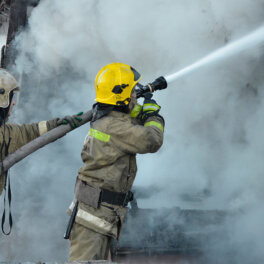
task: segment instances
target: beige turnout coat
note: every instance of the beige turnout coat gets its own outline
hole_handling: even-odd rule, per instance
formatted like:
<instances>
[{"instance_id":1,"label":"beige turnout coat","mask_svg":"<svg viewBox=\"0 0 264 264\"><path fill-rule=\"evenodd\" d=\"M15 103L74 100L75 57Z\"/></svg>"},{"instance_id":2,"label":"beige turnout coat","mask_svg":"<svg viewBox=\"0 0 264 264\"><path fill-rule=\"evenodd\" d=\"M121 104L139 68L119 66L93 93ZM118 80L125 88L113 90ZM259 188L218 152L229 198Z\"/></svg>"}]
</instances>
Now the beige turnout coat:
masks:
<instances>
[{"instance_id":1,"label":"beige turnout coat","mask_svg":"<svg viewBox=\"0 0 264 264\"><path fill-rule=\"evenodd\" d=\"M136 159L136 154L152 153L157 151L161 146L163 142L163 120L159 117L154 116L147 119L145 124L140 124L128 114L116 111L112 111L106 116L91 123L91 127L85 140L81 155L84 165L79 169L78 178L93 187L106 189L111 191L124 193L128 192L131 188L135 178L137 170ZM94 208L80 201L75 221L96 232L116 238L118 239L126 211L125 207L102 203L99 208ZM74 200L69 209L70 214L75 202Z\"/></svg>"},{"instance_id":2,"label":"beige turnout coat","mask_svg":"<svg viewBox=\"0 0 264 264\"><path fill-rule=\"evenodd\" d=\"M6 150L10 154L14 152L21 147L36 138L53 128L57 127L57 119L48 121L42 121L38 123L30 124L16 125L18 124L8 124L0 126L0 141L1 161L6 157ZM5 185L5 173L0 176L0 196L2 192ZM9 147L6 146L10 140Z\"/></svg>"}]
</instances>

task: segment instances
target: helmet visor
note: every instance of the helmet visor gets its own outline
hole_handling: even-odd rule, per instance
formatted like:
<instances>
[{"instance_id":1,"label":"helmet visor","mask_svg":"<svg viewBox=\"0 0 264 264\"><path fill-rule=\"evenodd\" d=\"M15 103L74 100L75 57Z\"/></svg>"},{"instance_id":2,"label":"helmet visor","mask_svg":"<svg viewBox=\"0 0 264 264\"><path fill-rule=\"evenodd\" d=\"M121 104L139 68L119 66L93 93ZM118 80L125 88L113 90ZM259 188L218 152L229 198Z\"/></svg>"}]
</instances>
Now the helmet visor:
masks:
<instances>
[{"instance_id":1,"label":"helmet visor","mask_svg":"<svg viewBox=\"0 0 264 264\"><path fill-rule=\"evenodd\" d=\"M131 69L134 74L134 81L138 81L140 78L141 76L132 66Z\"/></svg>"}]
</instances>

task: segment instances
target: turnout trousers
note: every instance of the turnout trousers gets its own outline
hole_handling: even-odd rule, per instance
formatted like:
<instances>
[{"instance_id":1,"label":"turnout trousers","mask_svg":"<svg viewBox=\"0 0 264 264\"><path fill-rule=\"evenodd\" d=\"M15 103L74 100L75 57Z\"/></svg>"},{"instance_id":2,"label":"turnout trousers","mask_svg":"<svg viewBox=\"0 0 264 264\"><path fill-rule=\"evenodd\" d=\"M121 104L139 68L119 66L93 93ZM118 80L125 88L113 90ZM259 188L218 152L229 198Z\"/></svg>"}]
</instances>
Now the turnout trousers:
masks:
<instances>
[{"instance_id":1,"label":"turnout trousers","mask_svg":"<svg viewBox=\"0 0 264 264\"><path fill-rule=\"evenodd\" d=\"M70 236L70 252L69 259L71 262L76 261L103 260L107 260L110 248L111 237L95 232L90 229L86 228L86 227L75 222L72 228Z\"/></svg>"}]
</instances>

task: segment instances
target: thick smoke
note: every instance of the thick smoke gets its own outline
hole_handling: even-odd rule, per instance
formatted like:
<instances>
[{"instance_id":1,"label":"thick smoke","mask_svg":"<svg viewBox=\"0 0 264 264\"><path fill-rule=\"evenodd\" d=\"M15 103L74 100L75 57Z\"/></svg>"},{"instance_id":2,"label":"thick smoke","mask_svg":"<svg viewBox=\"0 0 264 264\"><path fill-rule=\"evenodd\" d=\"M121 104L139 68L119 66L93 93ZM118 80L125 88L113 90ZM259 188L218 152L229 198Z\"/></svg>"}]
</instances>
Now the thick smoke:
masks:
<instances>
[{"instance_id":1,"label":"thick smoke","mask_svg":"<svg viewBox=\"0 0 264 264\"><path fill-rule=\"evenodd\" d=\"M11 121L22 123L43 120L89 110L92 106L94 97L94 78L99 69L106 64L118 61L133 65L143 76L143 82L149 82L160 76L173 73L232 41L240 38L259 27L263 21L264 9L264 0L221 1L205 0L144 0L111 0L78 0L41 0L39 6L33 9L27 30L17 36L16 43L19 55L12 70L23 84L22 91ZM155 186L156 193L151 198L138 201L140 207L174 207L197 209L220 209L232 212L244 212L240 216L229 221L224 228L231 238L227 243L219 239L214 241L216 247L208 250L208 258L216 264L215 258L222 258L220 263L232 263L228 260L230 247L236 253L232 259L233 263L262 263L264 258L262 247L264 240L263 228L261 220L264 216L263 199L264 173L263 156L264 144L262 138L264 124L262 116L264 111L263 92L264 82L262 73L264 65L263 45L202 69L171 83L167 90L155 93L154 97L162 107L161 113L166 121L164 145L158 153L138 157L139 170L135 185L149 187ZM78 169L81 165L80 153L89 125L85 125L64 138L33 154L10 170L13 194L13 205L14 226L11 236L0 238L0 259L16 261L66 261L68 256L68 241L62 240L67 221L66 210L73 197L73 188Z\"/></svg>"}]
</instances>

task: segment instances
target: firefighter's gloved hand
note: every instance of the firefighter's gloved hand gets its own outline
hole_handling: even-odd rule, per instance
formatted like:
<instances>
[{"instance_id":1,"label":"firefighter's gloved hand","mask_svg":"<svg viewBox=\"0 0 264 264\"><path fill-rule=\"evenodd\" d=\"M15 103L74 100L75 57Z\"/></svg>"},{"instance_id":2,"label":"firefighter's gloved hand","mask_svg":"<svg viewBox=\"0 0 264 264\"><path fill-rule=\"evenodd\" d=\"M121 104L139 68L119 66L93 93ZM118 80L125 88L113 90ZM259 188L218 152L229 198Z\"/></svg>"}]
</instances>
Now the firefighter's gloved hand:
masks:
<instances>
[{"instance_id":1,"label":"firefighter's gloved hand","mask_svg":"<svg viewBox=\"0 0 264 264\"><path fill-rule=\"evenodd\" d=\"M84 112L79 112L78 114L70 116L66 116L62 118L57 121L57 125L61 125L70 124L70 125L72 129L75 128L79 126L81 121L82 121L82 118L80 117L83 113Z\"/></svg>"},{"instance_id":2,"label":"firefighter's gloved hand","mask_svg":"<svg viewBox=\"0 0 264 264\"><path fill-rule=\"evenodd\" d=\"M142 121L144 121L151 116L159 115L158 114L161 108L154 99L152 99L148 97L146 97L143 104L142 111Z\"/></svg>"}]
</instances>

